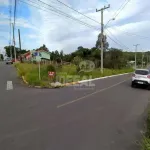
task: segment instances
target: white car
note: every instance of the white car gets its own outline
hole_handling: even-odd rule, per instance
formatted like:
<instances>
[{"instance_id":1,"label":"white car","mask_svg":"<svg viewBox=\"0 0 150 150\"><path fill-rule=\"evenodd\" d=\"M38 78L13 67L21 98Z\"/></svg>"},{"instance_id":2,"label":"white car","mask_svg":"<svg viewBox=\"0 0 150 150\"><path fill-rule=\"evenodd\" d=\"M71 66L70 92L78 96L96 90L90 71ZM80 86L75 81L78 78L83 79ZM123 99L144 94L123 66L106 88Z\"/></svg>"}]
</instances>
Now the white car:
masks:
<instances>
[{"instance_id":1,"label":"white car","mask_svg":"<svg viewBox=\"0 0 150 150\"><path fill-rule=\"evenodd\" d=\"M134 87L138 84L141 85L147 85L149 90L150 88L150 71L147 69L136 69L132 76L132 82L131 86Z\"/></svg>"},{"instance_id":2,"label":"white car","mask_svg":"<svg viewBox=\"0 0 150 150\"><path fill-rule=\"evenodd\" d=\"M5 62L6 60L6 64L13 64L13 62L11 58L6 58Z\"/></svg>"}]
</instances>

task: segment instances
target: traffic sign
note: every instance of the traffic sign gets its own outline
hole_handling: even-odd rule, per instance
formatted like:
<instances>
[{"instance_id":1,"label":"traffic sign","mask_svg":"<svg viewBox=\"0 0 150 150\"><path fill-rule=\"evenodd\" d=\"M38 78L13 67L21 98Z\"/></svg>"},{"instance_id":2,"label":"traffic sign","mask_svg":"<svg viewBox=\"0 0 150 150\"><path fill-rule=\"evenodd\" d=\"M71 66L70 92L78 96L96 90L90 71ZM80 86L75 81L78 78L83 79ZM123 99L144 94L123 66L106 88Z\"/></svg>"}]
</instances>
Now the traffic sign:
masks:
<instances>
[{"instance_id":1,"label":"traffic sign","mask_svg":"<svg viewBox=\"0 0 150 150\"><path fill-rule=\"evenodd\" d=\"M48 72L48 76L53 77L55 74L55 72Z\"/></svg>"}]
</instances>

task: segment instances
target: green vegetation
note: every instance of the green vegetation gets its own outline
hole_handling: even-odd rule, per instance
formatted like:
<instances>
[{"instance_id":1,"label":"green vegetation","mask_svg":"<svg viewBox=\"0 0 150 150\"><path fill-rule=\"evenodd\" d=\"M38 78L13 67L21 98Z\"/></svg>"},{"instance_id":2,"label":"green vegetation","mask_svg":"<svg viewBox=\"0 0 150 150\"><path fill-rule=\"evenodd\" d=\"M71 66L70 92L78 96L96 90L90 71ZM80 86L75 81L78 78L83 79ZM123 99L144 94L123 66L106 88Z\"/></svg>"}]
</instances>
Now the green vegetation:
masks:
<instances>
[{"instance_id":1,"label":"green vegetation","mask_svg":"<svg viewBox=\"0 0 150 150\"><path fill-rule=\"evenodd\" d=\"M149 110L146 122L146 128L147 126L146 131L147 132L143 135L142 144L141 142L142 150L150 150L150 110Z\"/></svg>"},{"instance_id":2,"label":"green vegetation","mask_svg":"<svg viewBox=\"0 0 150 150\"><path fill-rule=\"evenodd\" d=\"M3 61L4 59L4 58L3 54L0 54L0 61Z\"/></svg>"},{"instance_id":3,"label":"green vegetation","mask_svg":"<svg viewBox=\"0 0 150 150\"><path fill-rule=\"evenodd\" d=\"M100 69L97 68L90 72L77 72L77 66L73 64L68 65L64 65L60 67L55 67L52 65L41 65L41 80L39 80L39 69L37 64L19 63L15 64L15 65L18 69L18 75L21 76L19 77L24 76L26 80L29 84L30 85L36 86L49 87L50 85L49 83L54 81L58 81L64 83L69 82L73 82L85 79L94 78L119 74L132 72L133 70L132 68L114 69L104 69L104 73L102 74L101 75ZM56 71L56 76L55 76L52 81L48 76L48 71Z\"/></svg>"}]
</instances>

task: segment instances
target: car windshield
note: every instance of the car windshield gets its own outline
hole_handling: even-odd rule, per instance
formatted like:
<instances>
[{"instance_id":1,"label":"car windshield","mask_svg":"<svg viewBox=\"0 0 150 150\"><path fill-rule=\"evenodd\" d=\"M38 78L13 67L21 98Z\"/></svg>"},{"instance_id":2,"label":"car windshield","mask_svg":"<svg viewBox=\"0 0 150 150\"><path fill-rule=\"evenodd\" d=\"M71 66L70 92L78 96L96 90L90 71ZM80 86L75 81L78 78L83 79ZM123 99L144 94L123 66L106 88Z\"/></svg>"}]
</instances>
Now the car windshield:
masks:
<instances>
[{"instance_id":1,"label":"car windshield","mask_svg":"<svg viewBox=\"0 0 150 150\"><path fill-rule=\"evenodd\" d=\"M136 70L135 72L136 74L145 75L149 74L150 73L146 70Z\"/></svg>"}]
</instances>

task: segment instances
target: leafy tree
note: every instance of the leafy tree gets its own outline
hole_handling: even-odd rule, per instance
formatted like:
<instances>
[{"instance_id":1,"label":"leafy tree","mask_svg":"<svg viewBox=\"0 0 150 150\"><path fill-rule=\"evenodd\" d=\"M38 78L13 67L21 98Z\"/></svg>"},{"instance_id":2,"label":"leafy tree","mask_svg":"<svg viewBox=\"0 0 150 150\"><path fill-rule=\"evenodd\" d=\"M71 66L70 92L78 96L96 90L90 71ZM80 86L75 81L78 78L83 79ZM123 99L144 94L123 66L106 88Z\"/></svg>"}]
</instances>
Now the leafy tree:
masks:
<instances>
[{"instance_id":1,"label":"leafy tree","mask_svg":"<svg viewBox=\"0 0 150 150\"><path fill-rule=\"evenodd\" d=\"M45 44L42 44L44 45L37 49L38 50L44 50L48 52L49 51Z\"/></svg>"},{"instance_id":2,"label":"leafy tree","mask_svg":"<svg viewBox=\"0 0 150 150\"><path fill-rule=\"evenodd\" d=\"M114 48L111 48L107 54L106 59L104 61L104 66L108 68L118 69L122 69L121 68L126 66L127 63L126 62L123 56L123 54L122 50Z\"/></svg>"},{"instance_id":3,"label":"leafy tree","mask_svg":"<svg viewBox=\"0 0 150 150\"><path fill-rule=\"evenodd\" d=\"M75 58L74 56L73 63L78 66L79 64L82 60L83 59L79 56L76 56Z\"/></svg>"},{"instance_id":4,"label":"leafy tree","mask_svg":"<svg viewBox=\"0 0 150 150\"><path fill-rule=\"evenodd\" d=\"M6 52L7 57L11 57L11 51L12 53L12 58L14 58L14 46L5 46L4 48ZM19 55L22 54L26 53L28 51L23 49L20 51L21 50L17 47L15 47L16 51L16 57L18 58Z\"/></svg>"},{"instance_id":5,"label":"leafy tree","mask_svg":"<svg viewBox=\"0 0 150 150\"><path fill-rule=\"evenodd\" d=\"M3 54L0 54L0 60L2 60L3 62L4 58Z\"/></svg>"},{"instance_id":6,"label":"leafy tree","mask_svg":"<svg viewBox=\"0 0 150 150\"><path fill-rule=\"evenodd\" d=\"M107 48L108 50L109 44L107 41L107 39L106 35L103 36L103 40L104 46L103 44L104 50L105 52ZM96 42L96 48L101 48L101 32L98 36L98 38Z\"/></svg>"}]
</instances>

